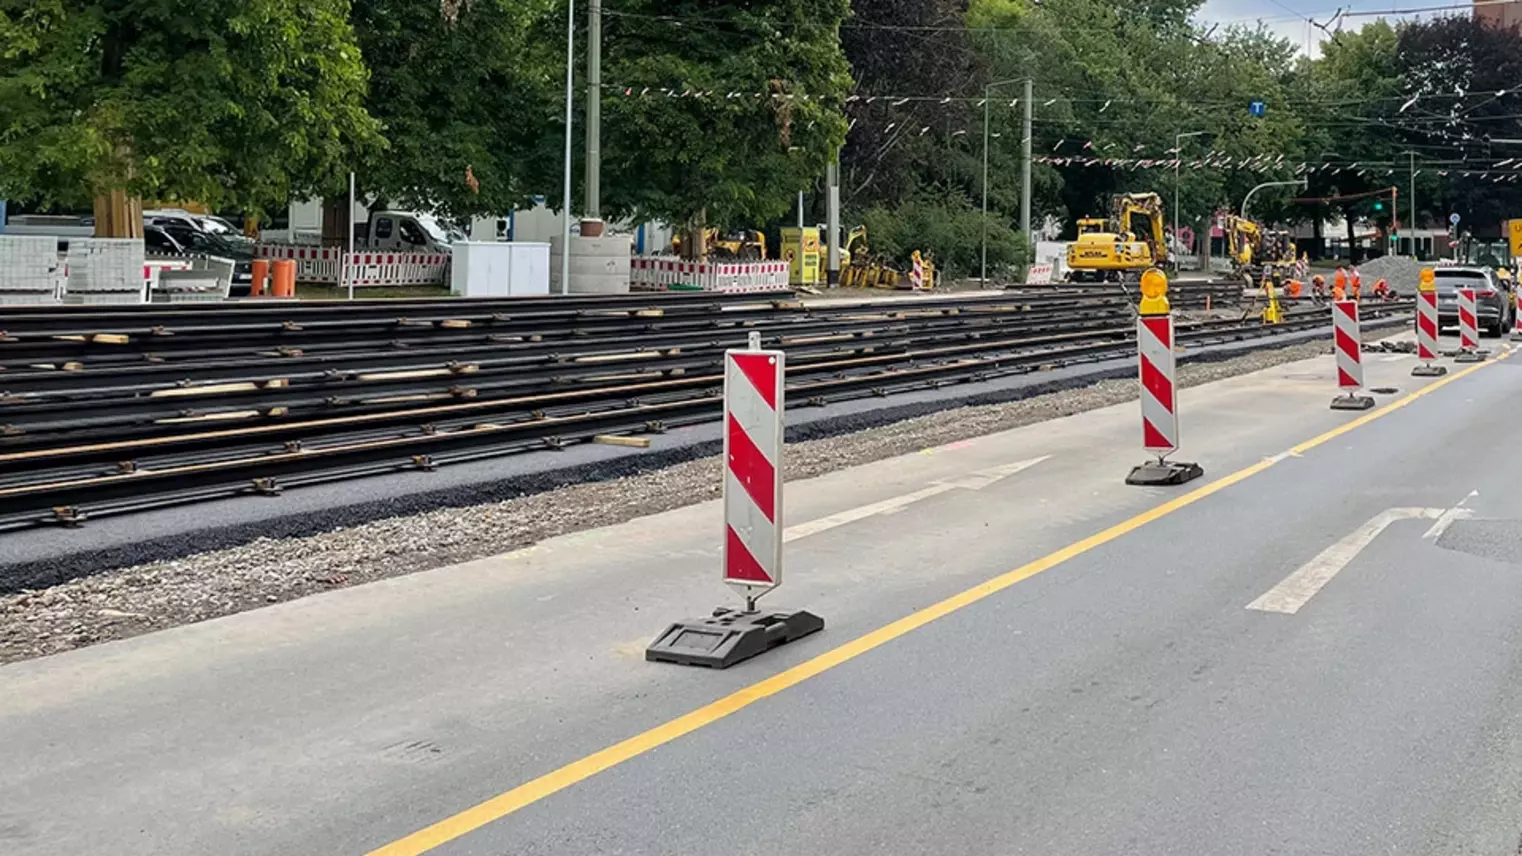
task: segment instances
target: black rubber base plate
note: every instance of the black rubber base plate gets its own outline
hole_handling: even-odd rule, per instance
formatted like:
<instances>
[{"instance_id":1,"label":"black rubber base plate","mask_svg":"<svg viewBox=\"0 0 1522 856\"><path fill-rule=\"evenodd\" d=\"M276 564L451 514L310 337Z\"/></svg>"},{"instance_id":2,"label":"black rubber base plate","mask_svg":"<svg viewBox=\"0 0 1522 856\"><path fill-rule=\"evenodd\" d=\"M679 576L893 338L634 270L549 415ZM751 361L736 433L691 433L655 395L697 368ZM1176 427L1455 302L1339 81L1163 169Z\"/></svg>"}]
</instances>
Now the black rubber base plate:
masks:
<instances>
[{"instance_id":1,"label":"black rubber base plate","mask_svg":"<svg viewBox=\"0 0 1522 856\"><path fill-rule=\"evenodd\" d=\"M1333 398L1329 409L1359 411L1371 409L1376 405L1373 398L1369 396L1359 396L1350 395Z\"/></svg>"},{"instance_id":2,"label":"black rubber base plate","mask_svg":"<svg viewBox=\"0 0 1522 856\"><path fill-rule=\"evenodd\" d=\"M1454 357L1455 362L1460 363L1474 363L1483 361L1488 355L1489 351L1473 351L1469 352L1461 351Z\"/></svg>"},{"instance_id":3,"label":"black rubber base plate","mask_svg":"<svg viewBox=\"0 0 1522 856\"><path fill-rule=\"evenodd\" d=\"M1445 376L1448 372L1447 366L1443 366L1428 364L1423 364L1413 368L1411 375L1417 377L1434 377Z\"/></svg>"},{"instance_id":4,"label":"black rubber base plate","mask_svg":"<svg viewBox=\"0 0 1522 856\"><path fill-rule=\"evenodd\" d=\"M672 624L646 649L646 661L668 662L723 669L779 646L824 629L823 619L806 611L784 612L742 612L719 607L710 618L688 620Z\"/></svg>"},{"instance_id":5,"label":"black rubber base plate","mask_svg":"<svg viewBox=\"0 0 1522 856\"><path fill-rule=\"evenodd\" d=\"M1177 462L1151 462L1135 467L1126 479L1126 484L1147 486L1162 485L1180 485L1202 476L1204 471L1197 463Z\"/></svg>"}]
</instances>

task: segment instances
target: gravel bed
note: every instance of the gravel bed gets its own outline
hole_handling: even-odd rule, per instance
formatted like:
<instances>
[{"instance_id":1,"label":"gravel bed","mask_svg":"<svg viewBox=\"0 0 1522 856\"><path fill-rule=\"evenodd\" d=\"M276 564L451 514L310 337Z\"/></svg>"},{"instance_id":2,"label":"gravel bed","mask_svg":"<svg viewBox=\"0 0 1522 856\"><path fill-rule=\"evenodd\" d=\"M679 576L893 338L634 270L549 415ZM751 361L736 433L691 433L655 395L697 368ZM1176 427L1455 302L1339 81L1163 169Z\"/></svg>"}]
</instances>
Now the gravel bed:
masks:
<instances>
[{"instance_id":1,"label":"gravel bed","mask_svg":"<svg viewBox=\"0 0 1522 856\"><path fill-rule=\"evenodd\" d=\"M567 486L553 491L502 502L382 520L302 538L260 540L238 547L111 571L40 590L0 596L0 663L17 661L239 612L324 591L503 553L573 531L604 526L719 497L719 458L711 457L624 479ZM790 445L785 477L799 479L1137 398L1134 380L1113 380L1002 404L959 408L918 417L852 434ZM1193 386L1331 352L1326 342L1311 342L1217 361L1179 366L1181 385Z\"/></svg>"}]
</instances>

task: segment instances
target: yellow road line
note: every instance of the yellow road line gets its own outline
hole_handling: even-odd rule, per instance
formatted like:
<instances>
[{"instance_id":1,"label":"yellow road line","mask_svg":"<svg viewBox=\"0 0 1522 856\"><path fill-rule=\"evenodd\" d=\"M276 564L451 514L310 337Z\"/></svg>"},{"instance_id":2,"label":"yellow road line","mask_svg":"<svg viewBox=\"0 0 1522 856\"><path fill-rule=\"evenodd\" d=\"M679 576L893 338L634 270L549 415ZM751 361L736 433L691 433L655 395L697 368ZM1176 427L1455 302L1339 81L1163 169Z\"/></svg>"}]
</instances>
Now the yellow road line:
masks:
<instances>
[{"instance_id":1,"label":"yellow road line","mask_svg":"<svg viewBox=\"0 0 1522 856\"><path fill-rule=\"evenodd\" d=\"M1195 489L1047 555L881 627L840 646L651 729L571 763L371 852L368 856L416 856L458 838L610 768L699 729L861 655L914 630L1125 535L1149 523L1199 501L1267 469L1288 456L1280 455L1254 464ZM1288 454L1297 455L1405 407L1427 394L1493 363L1488 361L1468 367L1293 447Z\"/></svg>"}]
</instances>

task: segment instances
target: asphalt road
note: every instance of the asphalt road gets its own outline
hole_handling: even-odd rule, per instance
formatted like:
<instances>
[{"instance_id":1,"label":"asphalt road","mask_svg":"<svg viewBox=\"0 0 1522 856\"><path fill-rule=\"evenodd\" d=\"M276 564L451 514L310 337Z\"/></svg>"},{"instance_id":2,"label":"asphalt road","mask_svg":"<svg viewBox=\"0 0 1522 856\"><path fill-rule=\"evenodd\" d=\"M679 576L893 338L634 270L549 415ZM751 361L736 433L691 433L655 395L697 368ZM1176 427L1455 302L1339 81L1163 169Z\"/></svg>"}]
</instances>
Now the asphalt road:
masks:
<instances>
[{"instance_id":1,"label":"asphalt road","mask_svg":"<svg viewBox=\"0 0 1522 856\"><path fill-rule=\"evenodd\" d=\"M668 620L703 612L728 597L717 581L714 503L563 538L511 554L0 669L0 853L360 854L403 839L392 852L420 852L408 835L508 792L429 838L440 854L894 853L917 854L1515 854L1522 832L1522 465L1522 358L1498 361L1411 400L1410 357L1369 356L1370 386L1394 386L1404 406L1335 436L1324 434L1361 417L1331 410L1331 358L1289 365L1182 393L1184 454L1205 464L1206 479L1183 488L1129 489L1120 480L1139 459L1135 405L1071 417L788 485L788 579L774 606L807 605L830 622L825 632L724 673L644 663L641 648ZM929 608L945 614L914 629L862 637ZM936 606L992 579L987 595ZM611 756L588 756L642 734Z\"/></svg>"}]
</instances>

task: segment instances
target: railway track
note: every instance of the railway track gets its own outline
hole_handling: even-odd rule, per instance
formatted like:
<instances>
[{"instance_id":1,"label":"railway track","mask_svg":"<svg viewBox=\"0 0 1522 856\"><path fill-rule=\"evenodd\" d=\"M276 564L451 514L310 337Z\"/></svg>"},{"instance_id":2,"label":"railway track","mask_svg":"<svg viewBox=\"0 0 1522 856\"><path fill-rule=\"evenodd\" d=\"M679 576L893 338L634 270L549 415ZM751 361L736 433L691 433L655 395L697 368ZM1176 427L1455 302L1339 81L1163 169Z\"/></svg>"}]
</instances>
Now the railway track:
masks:
<instances>
[{"instance_id":1,"label":"railway track","mask_svg":"<svg viewBox=\"0 0 1522 856\"><path fill-rule=\"evenodd\" d=\"M268 495L304 485L405 470L423 470L517 452L559 448L603 434L652 433L713 419L719 414L723 352L755 333L789 353L788 406L797 408L973 381L1116 357L1134 349L1133 309L1124 292L1106 287L1005 293L889 304L801 304L787 294L762 298L697 295L505 301L362 302L349 306L257 304L217 307L0 313L0 530L50 523L77 524L91 517L246 494ZM1326 327L1324 312L1307 308L1273 328L1232 318L1179 322L1179 342L1200 345ZM1220 303L1217 292L1184 290L1180 302ZM1409 313L1410 303L1370 304L1369 315Z\"/></svg>"}]
</instances>

